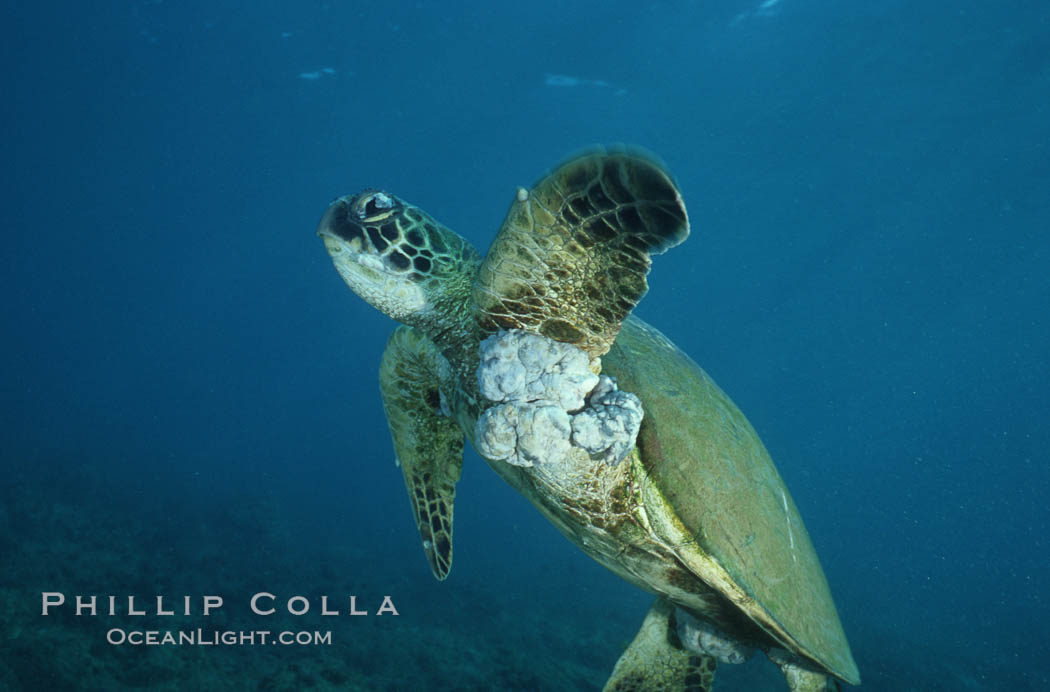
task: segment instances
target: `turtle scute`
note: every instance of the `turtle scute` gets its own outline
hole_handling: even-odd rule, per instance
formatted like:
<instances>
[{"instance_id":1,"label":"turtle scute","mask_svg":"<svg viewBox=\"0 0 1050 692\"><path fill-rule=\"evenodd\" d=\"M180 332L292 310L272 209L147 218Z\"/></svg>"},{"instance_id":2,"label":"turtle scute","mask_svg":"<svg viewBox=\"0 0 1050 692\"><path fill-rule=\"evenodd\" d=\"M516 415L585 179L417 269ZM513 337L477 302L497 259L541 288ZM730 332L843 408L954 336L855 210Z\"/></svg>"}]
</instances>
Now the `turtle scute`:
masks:
<instances>
[{"instance_id":1,"label":"turtle scute","mask_svg":"<svg viewBox=\"0 0 1050 692\"><path fill-rule=\"evenodd\" d=\"M618 390L614 379L591 372L587 354L576 347L523 331L513 330L500 332L482 341L480 364L477 372L480 392L495 404L481 414L475 428L475 441L479 452L488 459L529 467L539 464L558 464L568 460L573 448L583 449L589 458L613 465L618 464L634 446L642 418L641 403L633 394Z\"/></svg>"}]
</instances>

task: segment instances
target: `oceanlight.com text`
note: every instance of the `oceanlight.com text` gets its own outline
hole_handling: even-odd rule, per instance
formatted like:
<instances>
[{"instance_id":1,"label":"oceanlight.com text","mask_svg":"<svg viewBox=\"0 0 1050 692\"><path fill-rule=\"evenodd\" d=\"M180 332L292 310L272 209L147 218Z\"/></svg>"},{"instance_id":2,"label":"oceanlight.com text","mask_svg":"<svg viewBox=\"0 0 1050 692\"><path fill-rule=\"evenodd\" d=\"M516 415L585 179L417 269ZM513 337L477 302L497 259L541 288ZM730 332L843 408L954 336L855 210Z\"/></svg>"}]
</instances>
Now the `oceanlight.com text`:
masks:
<instances>
[{"instance_id":1,"label":"oceanlight.com text","mask_svg":"<svg viewBox=\"0 0 1050 692\"><path fill-rule=\"evenodd\" d=\"M126 630L119 628L114 628L107 631L106 638L111 645L154 646L239 646L272 645L297 646L331 645L332 641L331 631L283 631L279 632L265 631L205 631L199 628L194 630Z\"/></svg>"}]
</instances>

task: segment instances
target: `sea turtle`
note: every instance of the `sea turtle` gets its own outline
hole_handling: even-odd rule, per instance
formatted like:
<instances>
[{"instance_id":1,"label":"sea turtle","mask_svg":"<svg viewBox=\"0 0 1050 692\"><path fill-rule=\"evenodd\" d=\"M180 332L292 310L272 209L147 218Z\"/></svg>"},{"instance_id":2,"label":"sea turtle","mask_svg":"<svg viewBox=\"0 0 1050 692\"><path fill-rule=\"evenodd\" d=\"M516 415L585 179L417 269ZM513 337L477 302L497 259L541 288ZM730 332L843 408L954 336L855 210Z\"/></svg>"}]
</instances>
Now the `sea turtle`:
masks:
<instances>
[{"instance_id":1,"label":"sea turtle","mask_svg":"<svg viewBox=\"0 0 1050 692\"><path fill-rule=\"evenodd\" d=\"M690 232L682 197L666 171L649 157L628 151L594 150L567 161L528 190L519 189L487 257L422 210L389 193L372 189L333 201L317 228L340 276L366 301L401 323L390 338L379 368L382 400L427 559L436 578L445 579L451 567L453 502L466 437L496 472L531 501L565 536L605 567L657 597L637 635L616 664L605 690L710 690L716 662L740 662L758 648L781 667L792 691L833 689L836 678L858 685L859 676L815 552L794 504L758 436L736 406L698 366L661 333L629 313L646 292L650 258L683 241Z\"/></svg>"}]
</instances>

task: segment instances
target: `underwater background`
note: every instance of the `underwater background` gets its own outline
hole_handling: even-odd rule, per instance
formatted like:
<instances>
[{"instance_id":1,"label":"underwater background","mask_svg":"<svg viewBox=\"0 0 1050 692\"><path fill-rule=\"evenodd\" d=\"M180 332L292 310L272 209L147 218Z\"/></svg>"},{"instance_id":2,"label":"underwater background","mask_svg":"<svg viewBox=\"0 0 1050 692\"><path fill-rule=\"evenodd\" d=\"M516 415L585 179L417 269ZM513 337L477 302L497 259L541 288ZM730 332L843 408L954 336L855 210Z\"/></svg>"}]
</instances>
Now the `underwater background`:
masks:
<instances>
[{"instance_id":1,"label":"underwater background","mask_svg":"<svg viewBox=\"0 0 1050 692\"><path fill-rule=\"evenodd\" d=\"M1034 1L715 0L708 2L138 2L5 4L3 24L3 336L0 351L0 690L216 689L599 690L652 600L589 560L469 451L457 491L454 568L446 583L435 582L423 556L379 401L376 368L393 322L350 293L332 267L314 228L330 199L376 185L416 203L485 251L516 191L571 154L594 144L625 143L649 149L670 167L688 204L693 234L684 244L656 259L639 315L666 333L729 393L764 439L807 524L868 690L1041 690L1050 688L1050 511L1050 3ZM331 646L138 647L105 643L110 627L332 630ZM69 607L40 616L43 593L194 597L194 615L173 617L75 616ZM776 668L760 656L741 666L719 666L717 690L786 690ZM313 599L307 616L251 616L246 601L258 591ZM227 603L217 615L199 615L200 595L221 594ZM321 593L338 602L340 618L317 614ZM374 614L384 595L393 597L399 616ZM345 616L351 593L370 617Z\"/></svg>"}]
</instances>

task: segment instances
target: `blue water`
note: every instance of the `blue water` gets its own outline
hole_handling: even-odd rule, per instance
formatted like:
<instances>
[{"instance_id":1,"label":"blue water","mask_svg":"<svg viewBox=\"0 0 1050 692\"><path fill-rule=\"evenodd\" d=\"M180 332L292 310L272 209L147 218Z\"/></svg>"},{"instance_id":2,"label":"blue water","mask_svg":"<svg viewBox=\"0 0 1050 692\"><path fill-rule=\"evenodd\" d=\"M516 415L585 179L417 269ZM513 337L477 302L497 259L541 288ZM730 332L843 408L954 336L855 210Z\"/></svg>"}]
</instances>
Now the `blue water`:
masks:
<instances>
[{"instance_id":1,"label":"blue water","mask_svg":"<svg viewBox=\"0 0 1050 692\"><path fill-rule=\"evenodd\" d=\"M646 611L650 599L580 554L471 452L458 488L453 575L437 584L422 554L379 403L376 370L392 322L346 290L313 232L324 206L336 196L376 185L411 200L485 250L515 192L576 150L598 143L626 142L655 152L673 172L691 213L692 236L656 261L639 314L673 338L733 397L763 437L800 509L823 564L867 690L1040 690L1049 688L1050 470L1050 5L1042 2L660 1L489 3L151 2L8 5L3 11L3 324L0 396L0 688L7 689L598 689ZM332 647L111 647L105 631L135 624L132 617L40 616L40 594L226 594L231 623L261 589L282 595L355 594L372 610L391 594L401 615L298 619L298 628L334 630ZM720 689L785 689L768 663L720 668ZM226 622L192 614L165 625L194 629Z\"/></svg>"}]
</instances>

